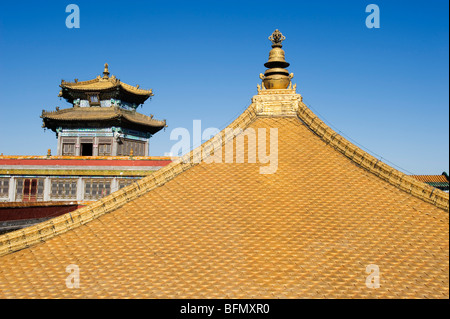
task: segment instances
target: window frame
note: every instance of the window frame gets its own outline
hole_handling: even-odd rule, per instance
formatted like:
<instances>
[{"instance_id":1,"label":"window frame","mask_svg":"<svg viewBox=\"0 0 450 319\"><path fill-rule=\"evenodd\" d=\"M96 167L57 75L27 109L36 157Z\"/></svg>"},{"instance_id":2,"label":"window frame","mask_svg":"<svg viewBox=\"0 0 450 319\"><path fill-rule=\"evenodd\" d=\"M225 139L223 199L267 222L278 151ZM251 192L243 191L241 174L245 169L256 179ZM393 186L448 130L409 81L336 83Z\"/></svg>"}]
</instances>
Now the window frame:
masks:
<instances>
[{"instance_id":1,"label":"window frame","mask_svg":"<svg viewBox=\"0 0 450 319\"><path fill-rule=\"evenodd\" d=\"M10 179L8 178L0 178L0 198L3 199L8 198L9 196L10 183Z\"/></svg>"},{"instance_id":2,"label":"window frame","mask_svg":"<svg viewBox=\"0 0 450 319\"><path fill-rule=\"evenodd\" d=\"M112 179L103 179L105 178L94 179L90 178L92 179L84 179L83 183L83 187L84 199L87 200L97 200L102 198L111 194L112 184ZM101 196L98 196L100 189L99 184L102 184L103 186L101 190ZM94 188L92 187L95 181L98 186ZM95 191L95 194L92 193ZM105 190L104 194L103 190ZM89 193L88 191L89 188Z\"/></svg>"},{"instance_id":3,"label":"window frame","mask_svg":"<svg viewBox=\"0 0 450 319\"><path fill-rule=\"evenodd\" d=\"M50 199L54 200L59 199L76 200L78 191L78 180L75 178L50 178ZM56 189L53 188L56 184ZM60 188L60 184L62 187ZM66 193L69 192L69 194Z\"/></svg>"},{"instance_id":4,"label":"window frame","mask_svg":"<svg viewBox=\"0 0 450 319\"><path fill-rule=\"evenodd\" d=\"M90 106L100 106L100 96L99 92L92 92L90 93L86 93L88 102ZM94 103L91 99L92 97L96 97L97 101L95 102Z\"/></svg>"}]
</instances>

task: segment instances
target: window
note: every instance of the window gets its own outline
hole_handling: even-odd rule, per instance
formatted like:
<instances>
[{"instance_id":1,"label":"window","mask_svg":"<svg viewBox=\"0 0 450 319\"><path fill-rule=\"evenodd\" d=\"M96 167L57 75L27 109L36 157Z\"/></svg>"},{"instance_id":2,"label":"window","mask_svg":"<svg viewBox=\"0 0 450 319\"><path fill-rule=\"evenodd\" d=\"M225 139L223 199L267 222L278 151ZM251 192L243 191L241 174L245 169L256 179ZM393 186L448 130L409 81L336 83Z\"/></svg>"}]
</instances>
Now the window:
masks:
<instances>
[{"instance_id":1,"label":"window","mask_svg":"<svg viewBox=\"0 0 450 319\"><path fill-rule=\"evenodd\" d=\"M89 200L90 199L94 200L99 199L110 194L111 188L111 180L97 179L88 179L86 180L85 181L85 199Z\"/></svg>"},{"instance_id":2,"label":"window","mask_svg":"<svg viewBox=\"0 0 450 319\"><path fill-rule=\"evenodd\" d=\"M52 179L51 182L51 198L54 199L76 199L77 195L77 181L74 179Z\"/></svg>"},{"instance_id":3,"label":"window","mask_svg":"<svg viewBox=\"0 0 450 319\"><path fill-rule=\"evenodd\" d=\"M106 156L111 155L111 144L99 144L98 147L98 155L101 156Z\"/></svg>"},{"instance_id":4,"label":"window","mask_svg":"<svg viewBox=\"0 0 450 319\"><path fill-rule=\"evenodd\" d=\"M61 151L61 155L66 156L72 156L76 155L76 144L77 140L76 138L62 137L62 139L61 144L62 142Z\"/></svg>"},{"instance_id":5,"label":"window","mask_svg":"<svg viewBox=\"0 0 450 319\"><path fill-rule=\"evenodd\" d=\"M16 192L16 201L30 202L37 201L42 201L44 192L44 179L20 179L17 181Z\"/></svg>"},{"instance_id":6,"label":"window","mask_svg":"<svg viewBox=\"0 0 450 319\"><path fill-rule=\"evenodd\" d=\"M88 99L90 106L96 106L100 105L100 102L98 93L90 93L92 94L88 94Z\"/></svg>"},{"instance_id":7,"label":"window","mask_svg":"<svg viewBox=\"0 0 450 319\"><path fill-rule=\"evenodd\" d=\"M20 201L22 200L23 192L23 179L18 179L16 185L16 201Z\"/></svg>"},{"instance_id":8,"label":"window","mask_svg":"<svg viewBox=\"0 0 450 319\"><path fill-rule=\"evenodd\" d=\"M37 200L43 200L44 194L44 179L38 179L37 184Z\"/></svg>"},{"instance_id":9,"label":"window","mask_svg":"<svg viewBox=\"0 0 450 319\"><path fill-rule=\"evenodd\" d=\"M145 156L145 142L126 139L122 141L124 142L118 144L117 155L120 156L126 156L130 155L132 149L133 151L133 155L136 156Z\"/></svg>"},{"instance_id":10,"label":"window","mask_svg":"<svg viewBox=\"0 0 450 319\"><path fill-rule=\"evenodd\" d=\"M62 155L65 156L71 156L75 155L75 143L63 143L63 150Z\"/></svg>"},{"instance_id":11,"label":"window","mask_svg":"<svg viewBox=\"0 0 450 319\"><path fill-rule=\"evenodd\" d=\"M9 179L5 178L1 178L0 181L0 198L8 198L9 192Z\"/></svg>"}]
</instances>

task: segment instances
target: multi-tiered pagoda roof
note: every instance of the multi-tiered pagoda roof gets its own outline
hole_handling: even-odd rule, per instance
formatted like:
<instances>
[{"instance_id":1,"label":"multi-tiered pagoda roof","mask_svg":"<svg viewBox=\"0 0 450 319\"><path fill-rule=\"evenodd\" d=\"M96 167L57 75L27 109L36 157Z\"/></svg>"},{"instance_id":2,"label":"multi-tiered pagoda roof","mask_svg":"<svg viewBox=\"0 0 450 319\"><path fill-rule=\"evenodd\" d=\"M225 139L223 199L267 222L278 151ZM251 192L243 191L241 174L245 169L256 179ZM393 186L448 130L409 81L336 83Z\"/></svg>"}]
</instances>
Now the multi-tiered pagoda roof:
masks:
<instances>
[{"instance_id":1,"label":"multi-tiered pagoda roof","mask_svg":"<svg viewBox=\"0 0 450 319\"><path fill-rule=\"evenodd\" d=\"M59 96L72 104L72 107L61 109L57 106L55 111L42 110L43 127L53 130L56 134L58 139L57 155L76 156L89 156L106 155L117 156L128 155L134 150L134 155L149 156L149 138L154 134L167 126L165 120L155 120L152 115L148 116L137 112L136 108L153 95L152 90L144 90L122 82L114 76L109 76L108 64L105 64L103 75L91 80L81 82L76 79L72 82L62 81Z\"/></svg>"},{"instance_id":2,"label":"multi-tiered pagoda roof","mask_svg":"<svg viewBox=\"0 0 450 319\"><path fill-rule=\"evenodd\" d=\"M128 110L117 107L109 107L105 108L101 107L95 107L85 108L75 107L54 111L43 111L41 116L43 119L44 127L55 131L58 127L63 126L67 128L88 127L105 127L120 126L131 129L143 131L152 134L156 133L166 126L166 121L153 119L152 117L141 114L133 110Z\"/></svg>"},{"instance_id":3,"label":"multi-tiered pagoda roof","mask_svg":"<svg viewBox=\"0 0 450 319\"><path fill-rule=\"evenodd\" d=\"M113 75L109 76L108 64L105 64L105 69L102 76L98 76L94 79L86 81L81 81L67 82L63 80L60 85L61 89L59 96L63 98L68 102L74 105L73 107L64 109L58 109L54 111L42 111L43 127L56 131L58 127L71 128L107 127L118 126L125 128L139 130L150 134L154 134L166 126L166 120L155 120L152 116L147 116L137 112L135 109L153 95L152 90L146 90L122 82Z\"/></svg>"}]
</instances>

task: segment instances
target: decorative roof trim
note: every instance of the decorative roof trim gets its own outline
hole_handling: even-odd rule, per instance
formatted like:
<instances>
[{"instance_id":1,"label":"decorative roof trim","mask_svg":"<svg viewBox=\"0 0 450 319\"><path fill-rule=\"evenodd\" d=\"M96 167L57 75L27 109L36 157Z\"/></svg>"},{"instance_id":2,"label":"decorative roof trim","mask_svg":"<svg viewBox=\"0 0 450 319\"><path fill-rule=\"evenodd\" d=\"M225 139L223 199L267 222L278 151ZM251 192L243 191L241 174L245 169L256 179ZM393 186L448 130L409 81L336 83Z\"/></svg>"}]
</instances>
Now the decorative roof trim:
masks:
<instances>
[{"instance_id":1,"label":"decorative roof trim","mask_svg":"<svg viewBox=\"0 0 450 319\"><path fill-rule=\"evenodd\" d=\"M354 163L372 173L381 179L402 190L424 201L432 204L448 212L449 210L449 194L433 187L410 176L401 172L385 163L356 146L334 131L315 115L303 102L299 102L299 107L297 113L298 117L317 135L325 142L334 148L348 158Z\"/></svg>"},{"instance_id":2,"label":"decorative roof trim","mask_svg":"<svg viewBox=\"0 0 450 319\"><path fill-rule=\"evenodd\" d=\"M0 256L24 249L76 228L117 209L150 191L163 185L185 171L201 162L197 159L205 153L221 141L213 137L189 153L140 180L89 205L39 224L9 233L0 236ZM263 94L269 99L256 101L262 103L273 102L274 95L283 95L288 98L289 106L287 116L291 116L291 106L295 109L297 116L309 129L327 143L356 164L396 187L443 210L449 211L449 194L434 188L407 175L393 168L357 147L335 132L322 121L302 102L299 94L292 94L292 90L274 90L273 94ZM223 130L219 133L222 137L222 146L235 136L224 134L227 129L240 129L245 130L257 117L270 115L263 112L269 112L271 116L285 116L286 108L270 109L270 105L261 106L254 101L242 114ZM292 100L297 100L293 105Z\"/></svg>"}]
</instances>

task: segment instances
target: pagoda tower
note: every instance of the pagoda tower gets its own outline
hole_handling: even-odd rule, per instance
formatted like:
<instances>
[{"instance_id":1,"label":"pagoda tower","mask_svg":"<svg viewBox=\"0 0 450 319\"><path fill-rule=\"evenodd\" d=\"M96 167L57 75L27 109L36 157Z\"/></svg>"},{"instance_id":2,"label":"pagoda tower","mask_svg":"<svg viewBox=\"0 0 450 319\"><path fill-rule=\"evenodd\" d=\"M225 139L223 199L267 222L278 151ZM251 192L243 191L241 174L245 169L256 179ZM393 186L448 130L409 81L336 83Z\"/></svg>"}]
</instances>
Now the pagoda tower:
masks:
<instances>
[{"instance_id":1,"label":"pagoda tower","mask_svg":"<svg viewBox=\"0 0 450 319\"><path fill-rule=\"evenodd\" d=\"M109 73L108 64L104 65L103 75L87 81L81 81L67 82L63 80L60 85L61 89L59 96L72 104L72 108L60 109L57 106L56 111L42 111L43 127L48 128L55 132L58 140L57 151L57 156L149 156L149 138L166 126L166 121L157 120L150 116L142 115L135 110L149 98L154 95L151 89L146 90L124 83Z\"/></svg>"}]
</instances>

